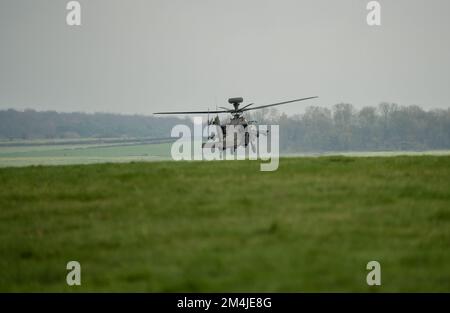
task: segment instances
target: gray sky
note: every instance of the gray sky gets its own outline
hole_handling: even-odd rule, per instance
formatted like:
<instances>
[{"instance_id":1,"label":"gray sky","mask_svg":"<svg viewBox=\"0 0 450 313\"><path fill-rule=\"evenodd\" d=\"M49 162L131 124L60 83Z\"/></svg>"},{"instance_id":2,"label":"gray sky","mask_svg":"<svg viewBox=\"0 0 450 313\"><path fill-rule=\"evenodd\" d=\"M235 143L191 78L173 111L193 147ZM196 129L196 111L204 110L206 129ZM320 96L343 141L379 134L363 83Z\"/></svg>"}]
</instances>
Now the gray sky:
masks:
<instances>
[{"instance_id":1,"label":"gray sky","mask_svg":"<svg viewBox=\"0 0 450 313\"><path fill-rule=\"evenodd\" d=\"M0 0L0 109L8 108L67 111L138 113L148 114L161 110L196 110L225 105L228 97L241 96L247 101L263 104L295 98L317 95L321 98L301 104L289 104L279 108L288 114L299 113L306 104L328 106L341 102L350 102L356 106L375 105L383 101L396 102L401 105L417 104L427 108L450 107L450 0L381 0L382 26L370 28L366 23L366 0L162 0L155 1L143 0L82 0L82 26L66 26L66 0Z\"/></svg>"}]
</instances>

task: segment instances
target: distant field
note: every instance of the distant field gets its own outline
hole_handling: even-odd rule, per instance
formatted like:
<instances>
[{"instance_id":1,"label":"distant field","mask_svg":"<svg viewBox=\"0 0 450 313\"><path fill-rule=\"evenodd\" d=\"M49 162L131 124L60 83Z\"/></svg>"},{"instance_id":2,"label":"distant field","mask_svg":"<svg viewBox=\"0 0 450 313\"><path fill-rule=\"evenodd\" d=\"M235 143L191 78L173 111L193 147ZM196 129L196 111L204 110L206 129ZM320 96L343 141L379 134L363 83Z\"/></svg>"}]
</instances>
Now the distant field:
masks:
<instances>
[{"instance_id":1,"label":"distant field","mask_svg":"<svg viewBox=\"0 0 450 313\"><path fill-rule=\"evenodd\" d=\"M113 144L91 144L63 145L65 146L57 145L18 146L9 147L0 145L0 167L11 166L46 165L77 164L88 164L93 163L116 162L143 161L168 160L170 156L170 143L163 143L159 144L131 144L127 145Z\"/></svg>"},{"instance_id":2,"label":"distant field","mask_svg":"<svg viewBox=\"0 0 450 313\"><path fill-rule=\"evenodd\" d=\"M83 144L79 142L84 142L93 141L92 137L91 138L77 139L77 144L72 143L76 140L30 141L0 141L0 167L40 165L58 165L81 164L104 163L117 163L135 161L154 161L171 160L170 152L171 148L171 143L154 143L122 144L118 143L110 144L106 143L100 144ZM438 151L393 151L371 152L332 152L310 153L296 153L282 154L283 156L292 157L328 156L333 155L356 156L386 156L409 155L450 155L450 150L442 150ZM17 146L7 146L12 144L17 144Z\"/></svg>"},{"instance_id":3,"label":"distant field","mask_svg":"<svg viewBox=\"0 0 450 313\"><path fill-rule=\"evenodd\" d=\"M197 162L158 162L5 168L0 169L0 291L377 291L450 291L450 156L357 157L334 157L281 159L279 170L274 172L259 172L259 161ZM65 283L66 263L71 260L80 261L82 268L82 286L69 288ZM366 263L371 260L380 261L382 271L382 287L369 287L366 283Z\"/></svg>"}]
</instances>

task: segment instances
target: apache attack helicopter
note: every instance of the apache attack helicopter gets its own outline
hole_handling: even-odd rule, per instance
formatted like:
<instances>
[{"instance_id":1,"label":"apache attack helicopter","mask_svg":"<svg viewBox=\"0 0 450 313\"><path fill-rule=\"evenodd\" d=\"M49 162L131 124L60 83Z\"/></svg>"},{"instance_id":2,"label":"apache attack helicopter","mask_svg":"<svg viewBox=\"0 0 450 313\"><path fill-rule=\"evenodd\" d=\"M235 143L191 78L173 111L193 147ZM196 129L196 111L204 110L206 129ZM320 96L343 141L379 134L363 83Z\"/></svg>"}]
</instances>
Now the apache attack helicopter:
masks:
<instances>
[{"instance_id":1,"label":"apache attack helicopter","mask_svg":"<svg viewBox=\"0 0 450 313\"><path fill-rule=\"evenodd\" d=\"M168 112L158 112L153 114L171 114L175 115L186 114L208 114L208 126L213 125L220 128L222 135L220 140L217 144L220 149L224 150L227 148L233 148L234 150L241 145L247 147L250 142L253 145L252 141L260 135L260 131L254 128L250 129L249 125L255 125L258 121L249 121L242 115L247 111L261 109L280 105L295 102L318 98L317 96L286 101L265 105L251 107L254 103L248 104L241 108L238 108L243 101L242 97L229 98L228 101L234 108L219 107L223 110L205 111ZM235 133L227 135L227 125L238 126L243 126L236 128L243 130L235 139ZM218 115L220 113L230 113L233 117L223 122L221 122ZM209 120L209 114L217 114L215 118ZM208 140L214 139L215 135L208 136ZM261 134L267 135L268 131Z\"/></svg>"}]
</instances>

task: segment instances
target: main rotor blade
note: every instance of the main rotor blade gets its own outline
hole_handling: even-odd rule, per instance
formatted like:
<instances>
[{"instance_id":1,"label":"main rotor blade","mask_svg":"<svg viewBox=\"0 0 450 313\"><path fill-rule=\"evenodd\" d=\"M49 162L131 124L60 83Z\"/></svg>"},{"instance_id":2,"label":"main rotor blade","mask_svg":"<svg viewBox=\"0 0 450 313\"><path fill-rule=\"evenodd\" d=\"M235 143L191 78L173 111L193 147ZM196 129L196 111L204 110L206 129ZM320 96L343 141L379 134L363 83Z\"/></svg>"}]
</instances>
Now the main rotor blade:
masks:
<instances>
[{"instance_id":1,"label":"main rotor blade","mask_svg":"<svg viewBox=\"0 0 450 313\"><path fill-rule=\"evenodd\" d=\"M247 105L242 108L237 110L237 111L241 111L250 106L254 104L255 103L251 103Z\"/></svg>"},{"instance_id":2,"label":"main rotor blade","mask_svg":"<svg viewBox=\"0 0 450 313\"><path fill-rule=\"evenodd\" d=\"M239 111L243 111L242 112L246 111L260 109L268 107L276 106L289 103L301 101L317 98L319 97L317 96L313 96L315 97L310 97L298 99L287 101L271 104L259 106L251 108L244 109L244 108Z\"/></svg>"},{"instance_id":3,"label":"main rotor blade","mask_svg":"<svg viewBox=\"0 0 450 313\"><path fill-rule=\"evenodd\" d=\"M228 111L232 111L234 110L224 107L218 107L222 109L227 110L228 113Z\"/></svg>"},{"instance_id":4,"label":"main rotor blade","mask_svg":"<svg viewBox=\"0 0 450 313\"><path fill-rule=\"evenodd\" d=\"M195 111L177 112L162 112L152 113L155 114L189 114L200 114L217 113L226 113L229 111L220 110L222 111Z\"/></svg>"}]
</instances>

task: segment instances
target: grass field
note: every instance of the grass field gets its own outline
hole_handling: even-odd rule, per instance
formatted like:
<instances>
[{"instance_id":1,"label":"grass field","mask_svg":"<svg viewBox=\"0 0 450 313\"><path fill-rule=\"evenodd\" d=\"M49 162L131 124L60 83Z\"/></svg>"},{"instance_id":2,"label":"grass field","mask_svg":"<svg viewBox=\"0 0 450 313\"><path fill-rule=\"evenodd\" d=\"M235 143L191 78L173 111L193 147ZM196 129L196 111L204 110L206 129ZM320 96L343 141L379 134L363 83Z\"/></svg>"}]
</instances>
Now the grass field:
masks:
<instances>
[{"instance_id":1,"label":"grass field","mask_svg":"<svg viewBox=\"0 0 450 313\"><path fill-rule=\"evenodd\" d=\"M450 156L404 156L400 157L358 157L282 158L277 172L259 172L259 161L198 162L152 162L58 166L0 168L0 291L305 291L369 291L380 292L403 291L450 291ZM68 287L66 283L66 263L71 260L80 261L82 269L82 286ZM374 259L381 263L382 287L369 287L366 283L366 263Z\"/></svg>"},{"instance_id":2,"label":"grass field","mask_svg":"<svg viewBox=\"0 0 450 313\"><path fill-rule=\"evenodd\" d=\"M162 143L160 144L136 144L122 145L118 144L114 145L108 144L88 144L66 145L62 146L49 144L40 146L14 146L10 147L0 146L0 167L17 166L44 165L92 164L93 163L116 162L145 161L153 161L168 160L170 156L171 143Z\"/></svg>"}]
</instances>

